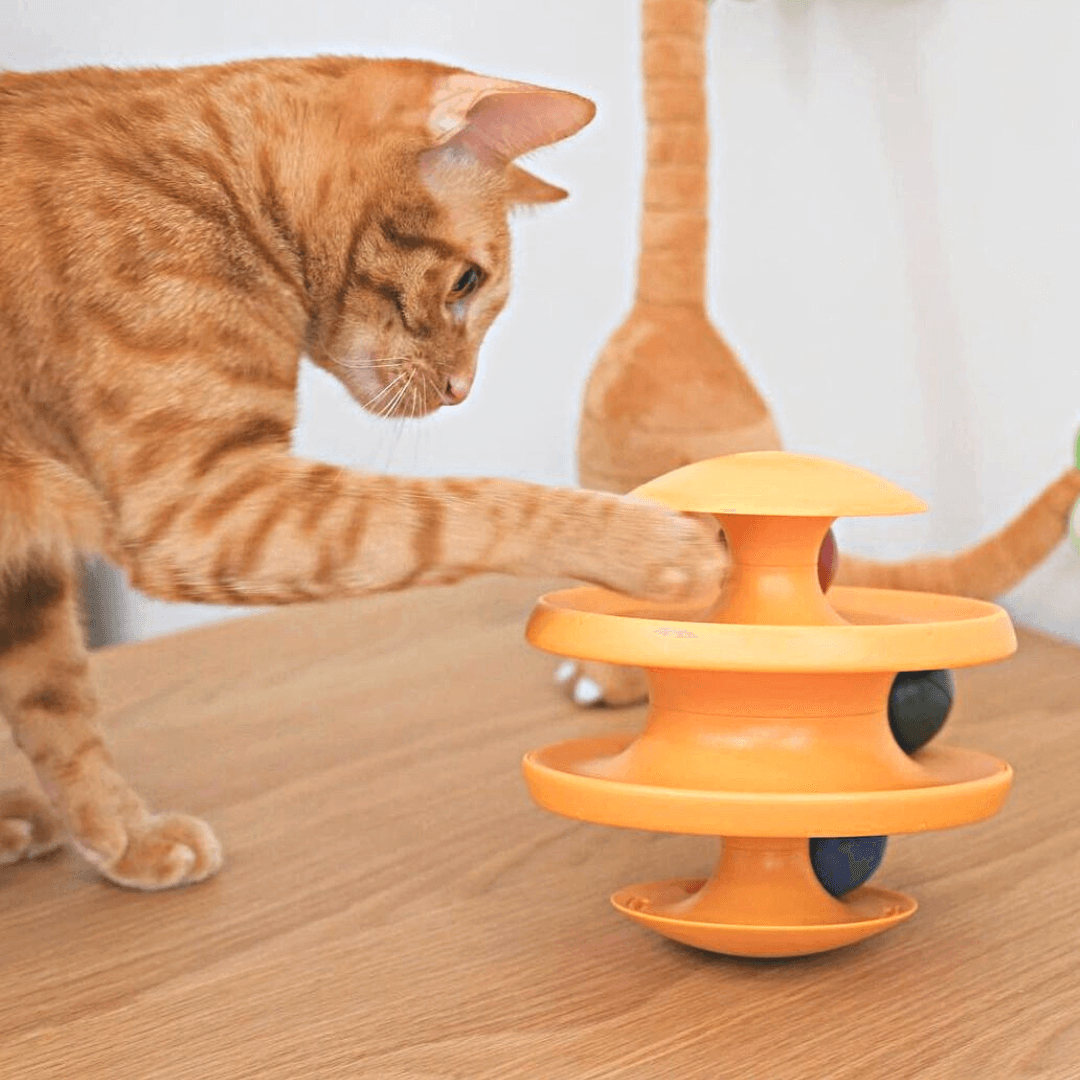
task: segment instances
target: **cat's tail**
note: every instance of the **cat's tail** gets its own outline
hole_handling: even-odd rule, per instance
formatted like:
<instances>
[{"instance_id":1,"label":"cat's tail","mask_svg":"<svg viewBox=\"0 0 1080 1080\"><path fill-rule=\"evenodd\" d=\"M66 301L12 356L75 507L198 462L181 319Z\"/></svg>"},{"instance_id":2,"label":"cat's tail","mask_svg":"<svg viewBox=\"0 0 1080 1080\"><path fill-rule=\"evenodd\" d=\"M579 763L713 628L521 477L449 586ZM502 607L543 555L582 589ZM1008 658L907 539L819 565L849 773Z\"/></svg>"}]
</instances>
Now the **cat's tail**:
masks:
<instances>
[{"instance_id":1,"label":"cat's tail","mask_svg":"<svg viewBox=\"0 0 1080 1080\"><path fill-rule=\"evenodd\" d=\"M852 585L943 593L990 600L1009 591L1037 567L1066 536L1072 509L1080 495L1080 468L1070 468L1052 483L1022 512L1002 529L978 545L949 556L924 557L895 563L883 563L841 553L835 584Z\"/></svg>"},{"instance_id":2,"label":"cat's tail","mask_svg":"<svg viewBox=\"0 0 1080 1080\"><path fill-rule=\"evenodd\" d=\"M704 0L641 0L642 66L647 132L636 296L639 302L664 305L704 304L707 273L708 239L707 233L709 142L707 95L707 8Z\"/></svg>"}]
</instances>

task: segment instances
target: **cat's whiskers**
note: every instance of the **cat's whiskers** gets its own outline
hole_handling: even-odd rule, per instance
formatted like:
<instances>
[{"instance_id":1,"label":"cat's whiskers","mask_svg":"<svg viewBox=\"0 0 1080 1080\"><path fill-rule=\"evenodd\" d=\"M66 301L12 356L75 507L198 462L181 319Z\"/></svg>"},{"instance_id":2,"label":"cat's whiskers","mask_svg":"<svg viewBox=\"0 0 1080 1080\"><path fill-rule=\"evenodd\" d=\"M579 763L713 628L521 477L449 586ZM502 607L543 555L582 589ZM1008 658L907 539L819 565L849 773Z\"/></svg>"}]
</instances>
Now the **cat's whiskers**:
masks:
<instances>
[{"instance_id":1,"label":"cat's whiskers","mask_svg":"<svg viewBox=\"0 0 1080 1080\"><path fill-rule=\"evenodd\" d=\"M375 395L363 403L363 407L370 411L380 399L391 391L400 380L407 377L407 372L401 372ZM381 415L382 411L380 408L378 415Z\"/></svg>"},{"instance_id":2,"label":"cat's whiskers","mask_svg":"<svg viewBox=\"0 0 1080 1080\"><path fill-rule=\"evenodd\" d=\"M377 417L381 416L381 405L378 410L375 407L379 399L394 389L394 384L392 383L384 388L364 405L365 409Z\"/></svg>"},{"instance_id":3,"label":"cat's whiskers","mask_svg":"<svg viewBox=\"0 0 1080 1080\"><path fill-rule=\"evenodd\" d=\"M395 429L388 446L386 462L383 471L389 471L391 467L401 432L405 424L405 417L394 415L400 404L405 398L413 384L413 379L415 375L415 368L411 368L408 373L408 377L404 385L400 388L384 410L379 410L382 417L396 420Z\"/></svg>"},{"instance_id":4,"label":"cat's whiskers","mask_svg":"<svg viewBox=\"0 0 1080 1080\"><path fill-rule=\"evenodd\" d=\"M329 358L337 365L349 370L357 370L381 367L395 367L409 362L409 358L405 356L379 357L369 358L357 358L343 357L332 354Z\"/></svg>"},{"instance_id":5,"label":"cat's whiskers","mask_svg":"<svg viewBox=\"0 0 1080 1080\"><path fill-rule=\"evenodd\" d=\"M438 389L436 381L432 373L425 368L418 369L426 386L431 388L435 393L438 398ZM424 395L422 389L420 393L421 399Z\"/></svg>"},{"instance_id":6,"label":"cat's whiskers","mask_svg":"<svg viewBox=\"0 0 1080 1080\"><path fill-rule=\"evenodd\" d=\"M385 408L380 409L379 414L380 418L388 418L392 416L396 408L411 384L414 371L404 372L397 378L405 377L406 381L404 385L399 388L397 392L389 403Z\"/></svg>"},{"instance_id":7,"label":"cat's whiskers","mask_svg":"<svg viewBox=\"0 0 1080 1080\"><path fill-rule=\"evenodd\" d=\"M404 418L403 427L407 426L410 422L416 419L418 406L418 387L413 384L408 397L406 414Z\"/></svg>"},{"instance_id":8,"label":"cat's whiskers","mask_svg":"<svg viewBox=\"0 0 1080 1080\"><path fill-rule=\"evenodd\" d=\"M422 425L412 424L412 429L415 434L413 440L412 462L410 471L415 474L417 470L419 455L421 434L424 429ZM424 405L425 394L423 386L416 386L414 390L412 401L413 412L410 419L419 419Z\"/></svg>"}]
</instances>

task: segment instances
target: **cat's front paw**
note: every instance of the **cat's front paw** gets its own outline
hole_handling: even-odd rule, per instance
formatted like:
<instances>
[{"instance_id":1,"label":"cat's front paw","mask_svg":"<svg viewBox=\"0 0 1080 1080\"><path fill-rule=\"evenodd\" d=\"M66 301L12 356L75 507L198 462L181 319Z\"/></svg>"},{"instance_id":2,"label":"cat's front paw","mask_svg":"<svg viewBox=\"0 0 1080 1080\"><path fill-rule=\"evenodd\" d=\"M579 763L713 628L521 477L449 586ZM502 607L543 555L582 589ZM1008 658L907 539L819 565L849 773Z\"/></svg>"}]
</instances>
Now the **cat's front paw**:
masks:
<instances>
[{"instance_id":1,"label":"cat's front paw","mask_svg":"<svg viewBox=\"0 0 1080 1080\"><path fill-rule=\"evenodd\" d=\"M559 665L555 672L555 681L577 706L584 708L599 706L625 707L642 703L648 700L648 685L644 671L640 668L586 661L568 660Z\"/></svg>"},{"instance_id":2,"label":"cat's front paw","mask_svg":"<svg viewBox=\"0 0 1080 1080\"><path fill-rule=\"evenodd\" d=\"M37 857L58 848L62 843L63 831L60 819L44 799L19 789L0 792L0 865Z\"/></svg>"},{"instance_id":3,"label":"cat's front paw","mask_svg":"<svg viewBox=\"0 0 1080 1080\"><path fill-rule=\"evenodd\" d=\"M709 604L719 598L727 576L729 562L717 519L711 515L683 513L625 498L620 513L614 516L602 539L602 549L605 560L603 583L620 591L654 601L686 602L700 600Z\"/></svg>"},{"instance_id":4,"label":"cat's front paw","mask_svg":"<svg viewBox=\"0 0 1080 1080\"><path fill-rule=\"evenodd\" d=\"M147 890L158 890L196 883L209 877L222 867L222 848L209 826L198 818L176 813L155 814L144 814L132 822L114 820L91 841L89 837L76 837L76 845L85 858L110 880L125 887Z\"/></svg>"}]
</instances>

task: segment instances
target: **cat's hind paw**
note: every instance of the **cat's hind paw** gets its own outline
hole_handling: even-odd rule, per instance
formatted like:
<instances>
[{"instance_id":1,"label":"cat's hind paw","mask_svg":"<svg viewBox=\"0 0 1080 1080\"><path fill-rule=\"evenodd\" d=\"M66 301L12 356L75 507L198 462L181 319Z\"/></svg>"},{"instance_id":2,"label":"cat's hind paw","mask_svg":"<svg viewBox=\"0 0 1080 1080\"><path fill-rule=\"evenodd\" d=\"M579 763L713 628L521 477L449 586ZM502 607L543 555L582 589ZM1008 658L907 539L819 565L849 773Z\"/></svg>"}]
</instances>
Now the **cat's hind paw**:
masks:
<instances>
[{"instance_id":1,"label":"cat's hind paw","mask_svg":"<svg viewBox=\"0 0 1080 1080\"><path fill-rule=\"evenodd\" d=\"M555 681L569 698L580 707L585 708L603 705L618 707L624 707L644 703L649 695L645 673L639 668L584 661L567 660L555 670Z\"/></svg>"},{"instance_id":2,"label":"cat's hind paw","mask_svg":"<svg viewBox=\"0 0 1080 1080\"><path fill-rule=\"evenodd\" d=\"M16 789L0 792L0 865L13 863L20 860L34 858L54 850L62 844L63 831L60 819L44 799L23 790Z\"/></svg>"},{"instance_id":3,"label":"cat's hind paw","mask_svg":"<svg viewBox=\"0 0 1080 1080\"><path fill-rule=\"evenodd\" d=\"M135 823L117 823L123 831L122 842L89 846L85 841L76 843L83 856L112 882L126 887L145 890L159 890L197 883L213 875L223 863L221 846L209 826L201 820L187 815L169 813L145 816Z\"/></svg>"}]
</instances>

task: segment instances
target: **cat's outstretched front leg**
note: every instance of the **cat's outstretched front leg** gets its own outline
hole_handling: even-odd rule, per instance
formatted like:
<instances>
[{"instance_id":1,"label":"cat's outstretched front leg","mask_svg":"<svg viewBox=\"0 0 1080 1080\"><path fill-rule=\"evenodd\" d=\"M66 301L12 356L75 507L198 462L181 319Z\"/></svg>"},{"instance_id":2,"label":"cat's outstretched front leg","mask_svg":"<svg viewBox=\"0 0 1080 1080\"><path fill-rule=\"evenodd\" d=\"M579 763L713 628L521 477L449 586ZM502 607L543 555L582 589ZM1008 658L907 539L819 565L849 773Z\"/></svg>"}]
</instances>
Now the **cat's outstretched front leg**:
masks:
<instances>
[{"instance_id":1,"label":"cat's outstretched front leg","mask_svg":"<svg viewBox=\"0 0 1080 1080\"><path fill-rule=\"evenodd\" d=\"M574 578L649 599L679 601L718 596L728 565L715 520L679 513L660 506L605 493L494 479L415 479L362 474L293 458L286 453L245 446L240 434L222 433L219 453L207 447L193 464L176 463L165 483L148 478L141 492L125 494L122 548L133 584L150 595L168 599L227 604L270 604L375 593L420 585L449 583L479 572Z\"/></svg>"},{"instance_id":2,"label":"cat's outstretched front leg","mask_svg":"<svg viewBox=\"0 0 1080 1080\"><path fill-rule=\"evenodd\" d=\"M145 889L157 889L202 880L221 866L221 852L215 836L203 822L181 814L152 814L115 769L95 719L97 706L77 612L76 579L72 567L54 555L42 555L18 568L8 568L0 579L0 710L9 721L16 743L31 761L43 787L62 818L78 850L107 877L120 884ZM22 832L26 854L55 838L55 822L27 797L12 800L0 803L0 833L5 824L12 851Z\"/></svg>"}]
</instances>

